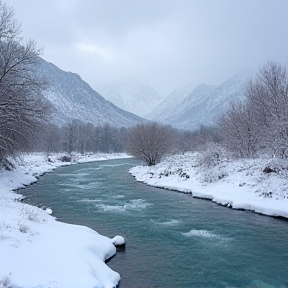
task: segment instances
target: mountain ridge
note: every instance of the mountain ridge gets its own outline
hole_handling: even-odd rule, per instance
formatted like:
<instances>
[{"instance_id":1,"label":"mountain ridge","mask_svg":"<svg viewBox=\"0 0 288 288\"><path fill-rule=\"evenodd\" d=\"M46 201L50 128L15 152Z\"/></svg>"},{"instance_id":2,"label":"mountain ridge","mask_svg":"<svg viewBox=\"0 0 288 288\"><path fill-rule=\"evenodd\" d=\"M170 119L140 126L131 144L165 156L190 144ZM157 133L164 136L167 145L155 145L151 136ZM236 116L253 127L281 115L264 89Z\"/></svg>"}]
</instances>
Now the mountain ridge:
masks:
<instances>
[{"instance_id":1,"label":"mountain ridge","mask_svg":"<svg viewBox=\"0 0 288 288\"><path fill-rule=\"evenodd\" d=\"M54 64L46 61L41 58L37 71L38 75L47 81L48 85L47 89L43 92L43 96L50 102L53 107L53 112L51 117L51 121L59 125L72 120L77 119L83 122L89 122L95 125L99 125L108 124L115 127L131 127L146 120L131 113L123 110L107 100L97 92L76 73L70 72L66 72L62 70Z\"/></svg>"},{"instance_id":2,"label":"mountain ridge","mask_svg":"<svg viewBox=\"0 0 288 288\"><path fill-rule=\"evenodd\" d=\"M245 89L247 80L253 76L254 71L247 70L239 73L224 82L218 86L207 85L205 84L200 84L184 97L180 95L183 98L182 101L176 105L171 110L170 106L169 116L164 110L164 113L160 111L154 119L170 125L176 128L190 130L197 129L201 124L206 125L214 125L221 114L228 109L229 104L232 100L239 101L245 98ZM173 98L168 100L173 103ZM177 103L177 99L175 99L174 104ZM164 100L161 104L163 105ZM181 91L181 89L177 92ZM178 95L174 93L174 95Z\"/></svg>"}]
</instances>

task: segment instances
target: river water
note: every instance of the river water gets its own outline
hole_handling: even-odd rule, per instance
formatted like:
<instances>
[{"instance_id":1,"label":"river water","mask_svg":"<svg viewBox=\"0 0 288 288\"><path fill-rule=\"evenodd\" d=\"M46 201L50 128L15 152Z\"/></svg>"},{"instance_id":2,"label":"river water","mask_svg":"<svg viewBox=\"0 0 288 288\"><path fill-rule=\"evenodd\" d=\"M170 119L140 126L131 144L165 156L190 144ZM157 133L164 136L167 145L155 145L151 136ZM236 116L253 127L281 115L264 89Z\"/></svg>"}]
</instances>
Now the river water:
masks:
<instances>
[{"instance_id":1,"label":"river water","mask_svg":"<svg viewBox=\"0 0 288 288\"><path fill-rule=\"evenodd\" d=\"M192 198L190 195L154 188L138 182L126 171L139 163L133 159L121 159L82 164L62 167L40 178L38 182L21 191L21 194L26 195L29 202L35 205L44 205L52 208L53 214L60 221L88 226L102 234L111 237L122 235L127 241L126 250L117 252L117 255L107 264L114 270L121 274L121 288L150 288L154 287L169 288L212 287L283 288L288 287L288 222L244 211L238 211L222 207L209 201Z\"/></svg>"}]
</instances>

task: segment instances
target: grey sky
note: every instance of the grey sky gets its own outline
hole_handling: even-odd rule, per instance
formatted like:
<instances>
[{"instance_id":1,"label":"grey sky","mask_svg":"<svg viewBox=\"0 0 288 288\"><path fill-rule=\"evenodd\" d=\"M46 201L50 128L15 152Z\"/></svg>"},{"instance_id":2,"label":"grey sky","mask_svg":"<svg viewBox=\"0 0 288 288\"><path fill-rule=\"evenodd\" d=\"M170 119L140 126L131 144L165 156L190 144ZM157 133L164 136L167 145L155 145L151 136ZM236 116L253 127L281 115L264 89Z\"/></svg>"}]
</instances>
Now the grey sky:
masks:
<instances>
[{"instance_id":1,"label":"grey sky","mask_svg":"<svg viewBox=\"0 0 288 288\"><path fill-rule=\"evenodd\" d=\"M77 73L94 88L102 84L125 79L134 79L150 85L165 96L175 88L179 88L189 82L213 84L219 84L241 70L257 67L269 60L288 62L288 0L122 0L4 0L8 5L14 8L16 17L22 24L23 31L25 36L35 39L40 46L44 46L43 58L64 70Z\"/></svg>"}]
</instances>

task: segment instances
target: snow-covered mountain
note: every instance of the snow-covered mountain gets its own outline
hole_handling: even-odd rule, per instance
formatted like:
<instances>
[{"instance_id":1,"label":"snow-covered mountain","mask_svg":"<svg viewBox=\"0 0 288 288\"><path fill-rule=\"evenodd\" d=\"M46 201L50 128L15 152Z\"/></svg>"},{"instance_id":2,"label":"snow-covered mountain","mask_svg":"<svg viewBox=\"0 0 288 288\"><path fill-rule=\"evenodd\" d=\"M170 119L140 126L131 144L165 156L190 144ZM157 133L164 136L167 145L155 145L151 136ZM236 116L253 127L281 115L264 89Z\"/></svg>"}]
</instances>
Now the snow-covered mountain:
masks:
<instances>
[{"instance_id":1,"label":"snow-covered mountain","mask_svg":"<svg viewBox=\"0 0 288 288\"><path fill-rule=\"evenodd\" d=\"M192 130L200 126L200 124L209 125L213 125L221 114L228 108L229 104L232 100L242 100L245 96L245 87L248 79L253 75L252 71L246 71L238 74L217 87L215 86L210 86L203 84L196 87L190 94L186 96L184 100L173 108L169 113L169 117L163 118L164 114L160 114L161 118L159 120L167 124L170 124L176 128Z\"/></svg>"},{"instance_id":2,"label":"snow-covered mountain","mask_svg":"<svg viewBox=\"0 0 288 288\"><path fill-rule=\"evenodd\" d=\"M145 120L129 112L123 110L117 107L112 103L103 98L100 94L95 91L77 74L63 71L53 64L42 59L38 68L39 76L43 77L48 82L48 87L44 94L44 95L51 103L53 107L52 122L58 124L62 124L72 119L78 119L84 122L90 122L95 125L100 125L107 123L115 127L128 127L144 121Z\"/></svg>"},{"instance_id":3,"label":"snow-covered mountain","mask_svg":"<svg viewBox=\"0 0 288 288\"><path fill-rule=\"evenodd\" d=\"M144 117L151 120L159 121L162 121L167 118L171 116L172 110L179 104L192 92L195 87L195 84L190 84L186 85L182 88L178 90L175 90L171 93L157 106L149 113Z\"/></svg>"},{"instance_id":4,"label":"snow-covered mountain","mask_svg":"<svg viewBox=\"0 0 288 288\"><path fill-rule=\"evenodd\" d=\"M191 107L199 105L205 105L205 101L209 101L209 97L212 92L216 87L217 86L211 86L204 84L200 84L187 96L185 97L183 101L174 107L170 113L170 116L163 120L169 121L168 119L176 118L184 114L184 115L189 111Z\"/></svg>"},{"instance_id":5,"label":"snow-covered mountain","mask_svg":"<svg viewBox=\"0 0 288 288\"><path fill-rule=\"evenodd\" d=\"M122 83L112 84L100 86L97 89L101 95L110 101L117 106L125 110L135 114L139 116L143 117L150 112L159 104L162 99L154 89L147 85L140 84L133 82L128 83Z\"/></svg>"}]
</instances>

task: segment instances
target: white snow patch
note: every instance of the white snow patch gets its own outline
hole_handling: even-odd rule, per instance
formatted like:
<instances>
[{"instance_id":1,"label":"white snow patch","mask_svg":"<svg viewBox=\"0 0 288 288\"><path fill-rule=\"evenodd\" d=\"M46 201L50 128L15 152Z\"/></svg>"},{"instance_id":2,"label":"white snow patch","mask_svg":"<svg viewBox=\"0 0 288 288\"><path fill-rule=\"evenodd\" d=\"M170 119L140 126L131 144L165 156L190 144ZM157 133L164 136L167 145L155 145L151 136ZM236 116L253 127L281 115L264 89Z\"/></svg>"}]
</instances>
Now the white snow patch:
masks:
<instances>
[{"instance_id":1,"label":"white snow patch","mask_svg":"<svg viewBox=\"0 0 288 288\"><path fill-rule=\"evenodd\" d=\"M206 159L203 163L199 159L203 160L203 156L198 152L193 153L189 152L184 154L167 157L164 161L155 166L138 166L130 169L129 171L136 179L149 185L182 192L187 193L191 193L193 197L198 197L212 200L214 202L232 208L250 210L259 213L272 216L279 216L288 218L288 170L280 168L284 165L281 164L278 173L264 173L263 169L278 160L262 159L249 159L231 160L223 153L225 159L221 159L216 163L204 163L210 159Z\"/></svg>"},{"instance_id":2,"label":"white snow patch","mask_svg":"<svg viewBox=\"0 0 288 288\"><path fill-rule=\"evenodd\" d=\"M0 170L0 177L1 181L0 192L0 253L1 257L0 264L0 286L28 288L80 288L110 288L115 287L120 280L120 275L107 266L104 261L116 253L116 249L110 238L101 235L89 228L83 226L71 225L59 222L51 215L52 209L47 207L39 208L17 201L24 197L13 192L14 189L23 188L27 185L37 181L37 177L62 165L71 165L71 163L64 163L60 161L60 155L52 155L48 158L43 153L24 154L16 163L16 169L12 171ZM84 156L76 154L73 157L73 163L102 160L103 154ZM104 159L112 159L128 157L126 155L105 155Z\"/></svg>"}]
</instances>

